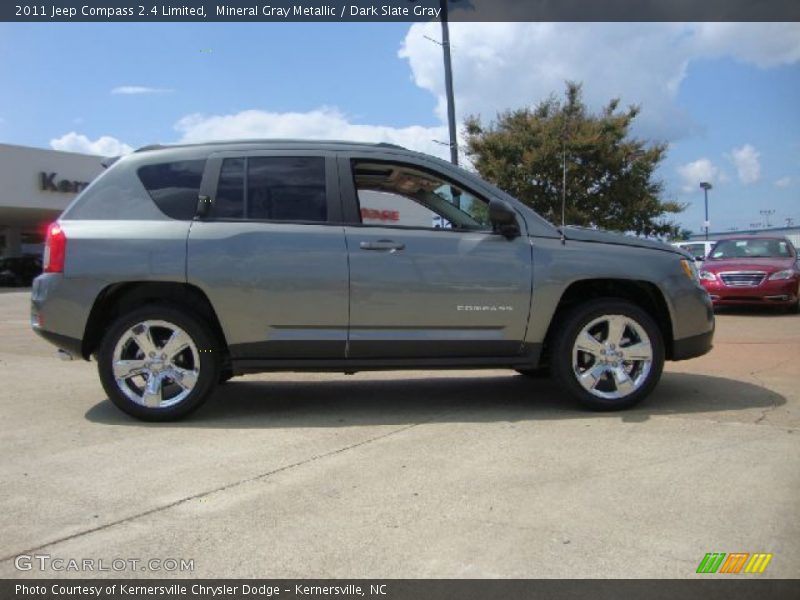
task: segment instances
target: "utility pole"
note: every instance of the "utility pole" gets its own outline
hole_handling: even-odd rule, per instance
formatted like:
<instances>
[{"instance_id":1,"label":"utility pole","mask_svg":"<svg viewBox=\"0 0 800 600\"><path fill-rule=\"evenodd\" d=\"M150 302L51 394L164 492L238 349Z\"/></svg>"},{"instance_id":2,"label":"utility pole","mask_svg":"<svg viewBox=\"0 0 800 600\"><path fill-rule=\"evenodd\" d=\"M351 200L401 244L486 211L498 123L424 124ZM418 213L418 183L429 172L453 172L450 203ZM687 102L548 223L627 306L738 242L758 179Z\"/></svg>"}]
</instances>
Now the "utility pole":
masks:
<instances>
[{"instance_id":1,"label":"utility pole","mask_svg":"<svg viewBox=\"0 0 800 600\"><path fill-rule=\"evenodd\" d=\"M441 14L442 40L445 80L447 103L448 123L450 142L450 153L451 161L454 165L458 165L458 152L453 84L448 18L448 0L440 0Z\"/></svg>"},{"instance_id":2,"label":"utility pole","mask_svg":"<svg viewBox=\"0 0 800 600\"><path fill-rule=\"evenodd\" d=\"M775 213L775 209L766 209L758 211L764 216L765 216L766 228L770 228L771 226L769 219L771 215Z\"/></svg>"}]
</instances>

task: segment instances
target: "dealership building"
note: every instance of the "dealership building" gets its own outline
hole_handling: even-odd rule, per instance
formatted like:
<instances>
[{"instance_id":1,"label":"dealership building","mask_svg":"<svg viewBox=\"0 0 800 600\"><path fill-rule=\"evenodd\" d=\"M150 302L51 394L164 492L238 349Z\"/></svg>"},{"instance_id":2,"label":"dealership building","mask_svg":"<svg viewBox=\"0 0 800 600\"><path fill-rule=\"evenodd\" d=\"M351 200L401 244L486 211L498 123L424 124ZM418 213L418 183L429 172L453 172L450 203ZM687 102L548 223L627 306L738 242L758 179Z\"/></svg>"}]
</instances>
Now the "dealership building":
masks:
<instances>
[{"instance_id":1,"label":"dealership building","mask_svg":"<svg viewBox=\"0 0 800 600\"><path fill-rule=\"evenodd\" d=\"M46 225L56 219L73 198L103 171L102 157L75 153L5 144L0 144L0 256L6 257L40 253Z\"/></svg>"}]
</instances>

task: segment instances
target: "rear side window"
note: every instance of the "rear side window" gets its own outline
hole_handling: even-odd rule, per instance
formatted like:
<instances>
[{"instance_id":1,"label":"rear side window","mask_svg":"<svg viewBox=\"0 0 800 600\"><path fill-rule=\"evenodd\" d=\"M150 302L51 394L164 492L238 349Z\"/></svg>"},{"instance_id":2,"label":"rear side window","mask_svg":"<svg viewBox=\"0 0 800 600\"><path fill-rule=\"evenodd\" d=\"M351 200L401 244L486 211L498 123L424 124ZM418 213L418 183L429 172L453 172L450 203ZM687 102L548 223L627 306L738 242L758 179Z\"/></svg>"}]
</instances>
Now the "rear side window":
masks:
<instances>
[{"instance_id":1,"label":"rear side window","mask_svg":"<svg viewBox=\"0 0 800 600\"><path fill-rule=\"evenodd\" d=\"M190 220L194 217L196 210L201 181L206 161L203 159L171 162L144 166L138 170L138 176L148 193L160 210L170 217L179 220Z\"/></svg>"},{"instance_id":2,"label":"rear side window","mask_svg":"<svg viewBox=\"0 0 800 600\"><path fill-rule=\"evenodd\" d=\"M327 200L325 180L325 162L323 157L248 157L225 159L222 164L212 215L216 218L227 219L250 219L255 220L323 222L327 220Z\"/></svg>"}]
</instances>

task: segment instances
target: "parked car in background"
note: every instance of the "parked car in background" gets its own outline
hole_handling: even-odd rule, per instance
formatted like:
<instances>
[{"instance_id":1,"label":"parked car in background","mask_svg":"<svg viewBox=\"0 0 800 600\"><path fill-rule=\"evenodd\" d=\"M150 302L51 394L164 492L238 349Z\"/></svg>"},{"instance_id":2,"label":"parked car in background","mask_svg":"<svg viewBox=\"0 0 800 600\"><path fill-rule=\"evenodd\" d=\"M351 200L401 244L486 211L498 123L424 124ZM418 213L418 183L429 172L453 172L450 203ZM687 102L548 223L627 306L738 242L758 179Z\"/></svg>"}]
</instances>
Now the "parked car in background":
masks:
<instances>
[{"instance_id":1,"label":"parked car in background","mask_svg":"<svg viewBox=\"0 0 800 600\"><path fill-rule=\"evenodd\" d=\"M704 261L709 254L716 243L716 241L685 241L681 242L674 242L673 245L683 249L690 253L698 262Z\"/></svg>"},{"instance_id":2,"label":"parked car in background","mask_svg":"<svg viewBox=\"0 0 800 600\"><path fill-rule=\"evenodd\" d=\"M24 256L20 257L12 257L0 258L0 286L11 287L26 287L31 285L35 277L42 273L42 261L40 257L36 256Z\"/></svg>"},{"instance_id":3,"label":"parked car in background","mask_svg":"<svg viewBox=\"0 0 800 600\"><path fill-rule=\"evenodd\" d=\"M710 296L715 306L730 305L769 305L784 306L795 313L800 306L798 291L800 272L796 250L788 239L780 237L756 236L745 236L719 240L699 272L700 279Z\"/></svg>"},{"instance_id":4,"label":"parked car in background","mask_svg":"<svg viewBox=\"0 0 800 600\"><path fill-rule=\"evenodd\" d=\"M629 408L647 396L658 382L665 360L684 360L710 351L715 321L710 299L700 284L694 262L683 250L663 243L583 228L556 228L524 204L468 172L443 161L392 145L295 141L244 141L141 149L117 161L78 196L47 232L44 274L36 279L32 292L31 322L35 331L61 349L61 357L97 358L100 379L111 401L129 414L148 420L176 419L199 407L219 382L244 373L290 370L355 372L368 369L509 368L528 376L547 368L563 390L594 410Z\"/></svg>"}]
</instances>

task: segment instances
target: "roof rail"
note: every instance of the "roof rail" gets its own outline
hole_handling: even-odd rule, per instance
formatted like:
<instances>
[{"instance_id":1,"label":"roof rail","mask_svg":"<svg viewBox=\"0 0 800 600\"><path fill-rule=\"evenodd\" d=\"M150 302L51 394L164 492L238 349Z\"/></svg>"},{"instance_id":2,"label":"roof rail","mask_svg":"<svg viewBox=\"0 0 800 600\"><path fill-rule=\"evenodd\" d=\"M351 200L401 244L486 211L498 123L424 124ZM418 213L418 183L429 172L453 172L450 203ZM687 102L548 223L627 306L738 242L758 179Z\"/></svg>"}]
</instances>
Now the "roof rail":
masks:
<instances>
[{"instance_id":1,"label":"roof rail","mask_svg":"<svg viewBox=\"0 0 800 600\"><path fill-rule=\"evenodd\" d=\"M146 145L139 148L134 151L135 153L148 151L153 150L162 149L167 147L161 144L149 144L151 145Z\"/></svg>"}]
</instances>

